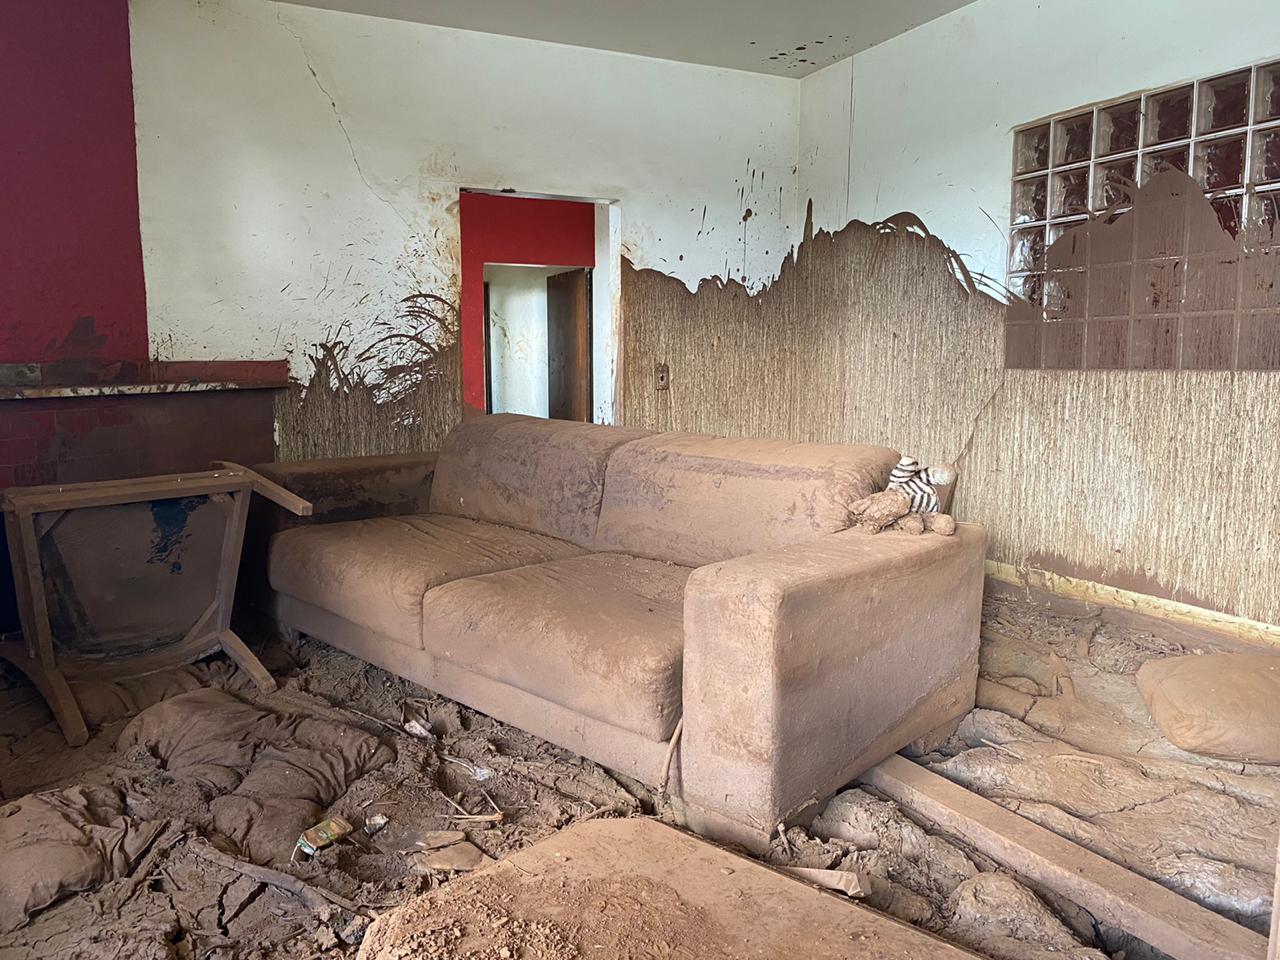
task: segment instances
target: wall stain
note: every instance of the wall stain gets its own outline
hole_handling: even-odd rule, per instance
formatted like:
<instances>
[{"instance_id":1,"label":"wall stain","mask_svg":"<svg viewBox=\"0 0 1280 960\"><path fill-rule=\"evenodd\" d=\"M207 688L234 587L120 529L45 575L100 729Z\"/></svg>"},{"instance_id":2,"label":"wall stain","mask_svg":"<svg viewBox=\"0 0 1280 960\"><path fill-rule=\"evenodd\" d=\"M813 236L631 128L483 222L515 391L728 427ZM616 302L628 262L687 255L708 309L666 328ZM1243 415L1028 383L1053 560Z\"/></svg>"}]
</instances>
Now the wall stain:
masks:
<instances>
[{"instance_id":1,"label":"wall stain","mask_svg":"<svg viewBox=\"0 0 1280 960\"><path fill-rule=\"evenodd\" d=\"M1013 262L1016 269L1033 271L1017 282L1019 296L1010 295L1006 333L1006 365L1022 369L1147 369L1219 370L1280 369L1280 330L1276 330L1275 313L1280 303L1280 242L1274 218L1241 215L1240 198L1220 197L1210 202L1195 179L1172 169L1152 177L1140 189L1129 180L1108 181L1107 190L1116 198L1111 207L1067 231L1045 250L1043 233L1038 228L1013 231Z\"/></svg>"}]
</instances>

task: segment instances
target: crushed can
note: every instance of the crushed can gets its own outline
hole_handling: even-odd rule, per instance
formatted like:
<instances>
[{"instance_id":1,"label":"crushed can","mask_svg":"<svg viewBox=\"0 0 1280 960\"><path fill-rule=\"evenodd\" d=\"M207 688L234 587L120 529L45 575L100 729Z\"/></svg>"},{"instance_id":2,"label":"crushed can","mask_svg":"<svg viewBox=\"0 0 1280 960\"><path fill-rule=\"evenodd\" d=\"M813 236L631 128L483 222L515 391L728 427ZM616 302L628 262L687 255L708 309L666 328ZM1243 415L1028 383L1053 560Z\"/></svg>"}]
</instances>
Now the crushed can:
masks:
<instances>
[{"instance_id":1,"label":"crushed can","mask_svg":"<svg viewBox=\"0 0 1280 960\"><path fill-rule=\"evenodd\" d=\"M316 852L336 842L351 833L354 829L352 825L342 817L334 816L321 821L303 832L297 840L295 853L300 852L307 856L314 856Z\"/></svg>"}]
</instances>

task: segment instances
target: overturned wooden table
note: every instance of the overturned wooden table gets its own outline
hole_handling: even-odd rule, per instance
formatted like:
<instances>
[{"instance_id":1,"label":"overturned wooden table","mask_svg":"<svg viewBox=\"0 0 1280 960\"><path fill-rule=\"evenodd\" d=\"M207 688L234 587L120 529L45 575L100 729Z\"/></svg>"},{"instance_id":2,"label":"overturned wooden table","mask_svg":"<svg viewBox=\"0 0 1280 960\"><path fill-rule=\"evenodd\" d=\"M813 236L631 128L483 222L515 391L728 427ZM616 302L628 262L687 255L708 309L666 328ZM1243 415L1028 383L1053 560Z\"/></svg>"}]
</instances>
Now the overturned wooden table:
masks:
<instances>
[{"instance_id":1,"label":"overturned wooden table","mask_svg":"<svg viewBox=\"0 0 1280 960\"><path fill-rule=\"evenodd\" d=\"M75 747L87 742L87 728L71 686L76 681L125 679L188 663L221 648L264 690L275 689L270 674L231 628L231 617L250 496L254 491L300 516L311 515L312 504L243 466L220 462L210 471L98 482L9 488L4 495L5 526L23 634L0 639L0 656L23 671L46 699L67 741Z\"/></svg>"}]
</instances>

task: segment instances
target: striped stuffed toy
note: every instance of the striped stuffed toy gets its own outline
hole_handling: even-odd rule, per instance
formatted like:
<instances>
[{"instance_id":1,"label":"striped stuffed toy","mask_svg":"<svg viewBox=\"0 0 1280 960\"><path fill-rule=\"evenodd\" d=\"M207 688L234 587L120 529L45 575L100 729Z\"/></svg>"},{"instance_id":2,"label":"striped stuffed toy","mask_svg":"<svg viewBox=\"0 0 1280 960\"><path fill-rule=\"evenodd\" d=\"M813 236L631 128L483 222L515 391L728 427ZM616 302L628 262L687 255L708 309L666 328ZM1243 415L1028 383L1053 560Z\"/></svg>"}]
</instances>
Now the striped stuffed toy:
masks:
<instances>
[{"instance_id":1,"label":"striped stuffed toy","mask_svg":"<svg viewBox=\"0 0 1280 960\"><path fill-rule=\"evenodd\" d=\"M899 490L908 495L911 513L924 514L938 513L940 507L936 488L954 483L956 477L955 468L949 465L926 467L921 467L916 459L903 456L891 473L886 490Z\"/></svg>"}]
</instances>

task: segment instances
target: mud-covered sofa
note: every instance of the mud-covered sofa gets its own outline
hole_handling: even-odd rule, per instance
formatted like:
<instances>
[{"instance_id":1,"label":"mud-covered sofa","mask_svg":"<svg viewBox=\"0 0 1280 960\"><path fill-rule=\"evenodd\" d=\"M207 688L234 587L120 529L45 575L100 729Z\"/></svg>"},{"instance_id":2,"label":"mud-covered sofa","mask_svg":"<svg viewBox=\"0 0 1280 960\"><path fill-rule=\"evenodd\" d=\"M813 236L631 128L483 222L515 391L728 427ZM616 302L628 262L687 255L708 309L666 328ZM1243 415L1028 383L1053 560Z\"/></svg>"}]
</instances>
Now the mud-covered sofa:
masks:
<instances>
[{"instance_id":1,"label":"mud-covered sofa","mask_svg":"<svg viewBox=\"0 0 1280 960\"><path fill-rule=\"evenodd\" d=\"M678 724L683 728L669 768L669 794L690 827L758 847L779 822L792 820L879 760L970 710L975 698L985 530L961 523L954 536L848 530L850 503L883 487L899 455L889 448L724 438L498 415L468 419L450 433L438 454L263 465L258 469L317 503L317 521L274 534L268 560L273 617L287 630L305 633L651 785L659 783Z\"/></svg>"}]
</instances>

